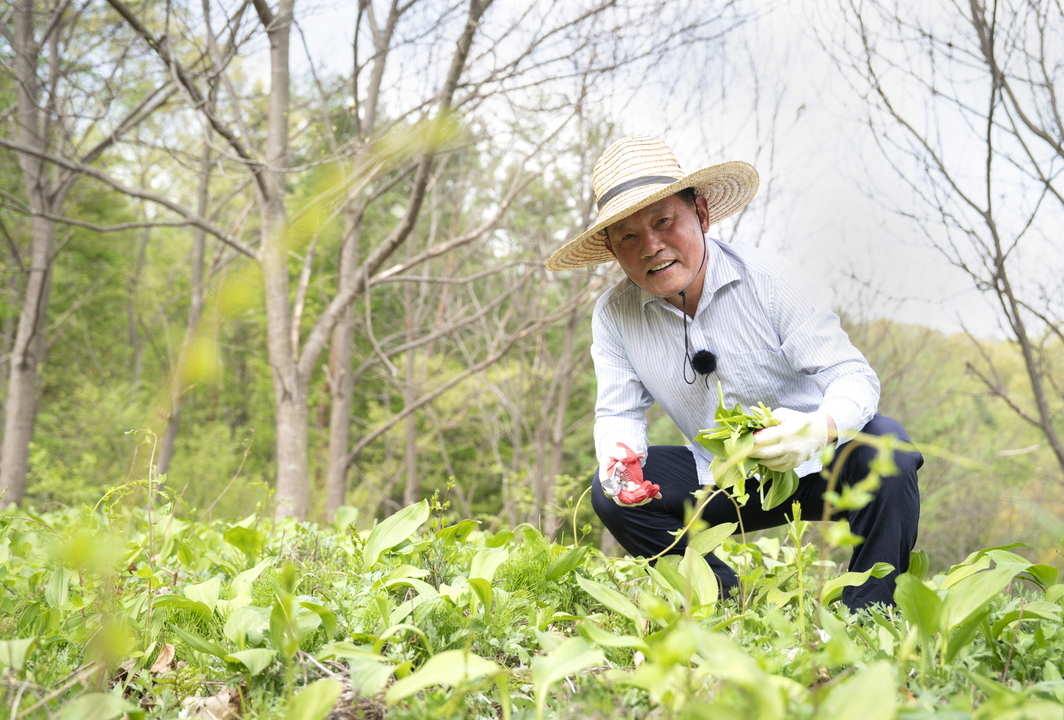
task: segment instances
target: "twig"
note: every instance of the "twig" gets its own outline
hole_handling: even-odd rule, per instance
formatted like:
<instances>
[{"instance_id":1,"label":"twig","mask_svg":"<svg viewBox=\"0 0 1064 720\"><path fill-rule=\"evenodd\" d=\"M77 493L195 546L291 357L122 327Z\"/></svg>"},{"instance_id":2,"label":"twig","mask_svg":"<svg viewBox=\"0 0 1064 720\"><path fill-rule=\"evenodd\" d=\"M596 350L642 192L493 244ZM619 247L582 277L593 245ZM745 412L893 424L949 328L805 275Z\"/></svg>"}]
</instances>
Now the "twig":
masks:
<instances>
[{"instance_id":1,"label":"twig","mask_svg":"<svg viewBox=\"0 0 1064 720\"><path fill-rule=\"evenodd\" d=\"M48 702L58 697L76 684L81 681L82 672L97 664L93 662L79 668L71 673L63 680L61 685L49 694L39 700L33 705L16 715L14 713L15 708L12 709L12 720L20 720L28 715Z\"/></svg>"},{"instance_id":2,"label":"twig","mask_svg":"<svg viewBox=\"0 0 1064 720\"><path fill-rule=\"evenodd\" d=\"M299 655L303 658L309 661L329 677L334 679L347 680L346 676L336 673L323 665L312 656L304 651L300 650Z\"/></svg>"}]
</instances>

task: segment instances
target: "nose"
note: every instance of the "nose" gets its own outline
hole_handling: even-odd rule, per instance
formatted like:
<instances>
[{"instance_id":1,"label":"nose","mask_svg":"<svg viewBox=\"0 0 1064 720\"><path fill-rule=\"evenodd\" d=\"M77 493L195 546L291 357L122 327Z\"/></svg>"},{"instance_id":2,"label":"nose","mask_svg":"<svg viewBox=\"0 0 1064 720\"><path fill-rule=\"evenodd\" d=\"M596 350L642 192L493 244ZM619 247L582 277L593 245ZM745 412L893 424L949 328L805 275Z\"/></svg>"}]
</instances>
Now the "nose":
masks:
<instances>
[{"instance_id":1,"label":"nose","mask_svg":"<svg viewBox=\"0 0 1064 720\"><path fill-rule=\"evenodd\" d=\"M666 246L660 234L653 230L649 230L645 236L641 248L641 254L644 259L653 257Z\"/></svg>"}]
</instances>

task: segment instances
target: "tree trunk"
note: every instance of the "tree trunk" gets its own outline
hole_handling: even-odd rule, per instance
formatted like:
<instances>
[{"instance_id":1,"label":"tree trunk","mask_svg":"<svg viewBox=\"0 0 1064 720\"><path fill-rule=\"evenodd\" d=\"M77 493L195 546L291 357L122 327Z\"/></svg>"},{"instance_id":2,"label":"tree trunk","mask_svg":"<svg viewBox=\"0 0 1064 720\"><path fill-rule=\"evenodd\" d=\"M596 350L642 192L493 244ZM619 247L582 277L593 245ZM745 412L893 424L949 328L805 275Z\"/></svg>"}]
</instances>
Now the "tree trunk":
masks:
<instances>
[{"instance_id":1,"label":"tree trunk","mask_svg":"<svg viewBox=\"0 0 1064 720\"><path fill-rule=\"evenodd\" d=\"M330 345L330 391L331 395L325 517L327 522L333 522L335 512L345 501L349 468L347 456L350 433L350 418L353 402L354 380L352 374L355 311L353 302L344 309L333 330ZM380 88L392 37L398 16L398 1L392 0L384 28L378 28L371 4L367 2L361 6L368 13L374 40L374 53L372 70L363 117L357 117L359 103L357 84L359 60L357 50L358 27L355 28L354 99L359 133L366 139L373 134ZM345 213L345 241L341 248L337 294L356 284L359 261L362 216L364 199L354 199Z\"/></svg>"},{"instance_id":2,"label":"tree trunk","mask_svg":"<svg viewBox=\"0 0 1064 720\"><path fill-rule=\"evenodd\" d=\"M55 249L55 223L38 215L31 219L31 243L30 264L26 270L25 289L9 363L9 375L3 440L0 450L0 504L21 503L25 495L29 445L32 438L37 408L38 367L45 349L44 330L51 285L51 272ZM15 31L14 46L16 71L18 133L22 144L36 150L46 150L46 140L41 128L41 88L37 72L39 49L34 37L35 6L31 0L15 4ZM19 159L28 204L35 213L51 213L54 207L44 159L20 152Z\"/></svg>"},{"instance_id":3,"label":"tree trunk","mask_svg":"<svg viewBox=\"0 0 1064 720\"><path fill-rule=\"evenodd\" d=\"M410 413L407 417L405 423L405 458L406 480L403 500L404 506L412 505L420 499L421 491L418 472L417 427L417 413ZM404 394L404 401L407 406L411 405L417 401L418 395L416 377L416 350L412 348L406 352Z\"/></svg>"},{"instance_id":4,"label":"tree trunk","mask_svg":"<svg viewBox=\"0 0 1064 720\"><path fill-rule=\"evenodd\" d=\"M143 354L145 341L138 331L136 326L137 318L136 311L139 287L145 264L147 248L150 242L151 228L145 228L137 250L133 274L130 280L127 301L127 329L128 339L132 356L132 391L135 395L141 383L143 370Z\"/></svg>"},{"instance_id":5,"label":"tree trunk","mask_svg":"<svg viewBox=\"0 0 1064 720\"><path fill-rule=\"evenodd\" d=\"M3 504L21 503L25 495L28 466L29 445L33 435L38 401L38 366L42 362L45 348L44 330L51 284L51 271L55 248L55 223L36 216L32 221L32 252L23 301L11 355L3 441L0 451L0 491Z\"/></svg>"},{"instance_id":6,"label":"tree trunk","mask_svg":"<svg viewBox=\"0 0 1064 720\"><path fill-rule=\"evenodd\" d=\"M157 468L160 475L167 474L171 463L180 420L186 383L186 370L189 354L193 348L198 334L205 298L204 268L206 244L206 232L197 226L193 231L190 303L185 334L178 360L171 373L166 426L159 443ZM211 131L207 129L200 167L200 176L197 199L197 214L201 217L206 217L208 211L212 156L210 143Z\"/></svg>"},{"instance_id":7,"label":"tree trunk","mask_svg":"<svg viewBox=\"0 0 1064 720\"><path fill-rule=\"evenodd\" d=\"M556 506L554 502L554 489L557 477L561 472L563 456L563 446L567 423L568 409L576 367L580 364L574 356L576 333L586 306L582 305L576 307L569 316L566 327L562 350L556 367L560 378L553 404L553 420L550 435L549 459L546 476L543 480L545 487L544 494L546 498L544 528L550 539L554 539L559 528Z\"/></svg>"},{"instance_id":8,"label":"tree trunk","mask_svg":"<svg viewBox=\"0 0 1064 720\"><path fill-rule=\"evenodd\" d=\"M352 372L355 308L353 302L345 309L333 330L330 346L330 358L329 369L331 402L329 424L328 465L326 479L326 497L325 520L332 523L337 508L345 503L348 471L347 455L350 431L350 418L353 401L354 380ZM352 209L345 213L345 241L341 249L339 283L342 289L355 281L355 274L358 268L361 226L361 210Z\"/></svg>"},{"instance_id":9,"label":"tree trunk","mask_svg":"<svg viewBox=\"0 0 1064 720\"><path fill-rule=\"evenodd\" d=\"M266 165L261 169L262 217L260 263L264 279L268 355L270 360L275 403L276 450L277 472L274 517L304 519L309 496L308 467L308 376L298 371L292 332L293 317L290 297L287 261L286 213L284 202L284 176L282 171L287 162L290 94L289 43L294 0L281 0L276 13L271 11L265 0L254 0L254 6L267 33L270 45L271 79L267 110Z\"/></svg>"}]
</instances>

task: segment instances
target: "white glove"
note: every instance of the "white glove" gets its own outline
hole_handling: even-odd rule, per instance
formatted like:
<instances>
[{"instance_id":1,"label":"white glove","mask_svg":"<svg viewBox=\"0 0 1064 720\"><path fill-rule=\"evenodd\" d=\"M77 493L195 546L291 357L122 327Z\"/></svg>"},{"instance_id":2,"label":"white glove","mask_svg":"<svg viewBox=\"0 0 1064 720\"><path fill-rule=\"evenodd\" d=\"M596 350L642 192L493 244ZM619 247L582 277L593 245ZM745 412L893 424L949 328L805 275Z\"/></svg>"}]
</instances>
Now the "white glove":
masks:
<instances>
[{"instance_id":1,"label":"white glove","mask_svg":"<svg viewBox=\"0 0 1064 720\"><path fill-rule=\"evenodd\" d=\"M786 408L777 408L772 411L772 415L780 424L754 432L754 447L749 456L758 459L763 465L774 471L785 471L794 469L804 462L814 457L826 447L829 437L829 416L823 412L804 413Z\"/></svg>"}]
</instances>

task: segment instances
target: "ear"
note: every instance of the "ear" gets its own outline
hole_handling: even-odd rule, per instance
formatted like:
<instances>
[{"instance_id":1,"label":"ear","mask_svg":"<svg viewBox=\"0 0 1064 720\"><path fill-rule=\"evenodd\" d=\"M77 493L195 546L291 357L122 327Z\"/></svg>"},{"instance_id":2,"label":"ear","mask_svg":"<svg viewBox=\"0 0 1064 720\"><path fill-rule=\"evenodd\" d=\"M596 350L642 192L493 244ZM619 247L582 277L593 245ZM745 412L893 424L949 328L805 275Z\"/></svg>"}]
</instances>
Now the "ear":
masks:
<instances>
[{"instance_id":1,"label":"ear","mask_svg":"<svg viewBox=\"0 0 1064 720\"><path fill-rule=\"evenodd\" d=\"M698 215L703 233L708 232L711 222L711 217L706 198L701 195L695 195L695 207L697 215Z\"/></svg>"}]
</instances>

